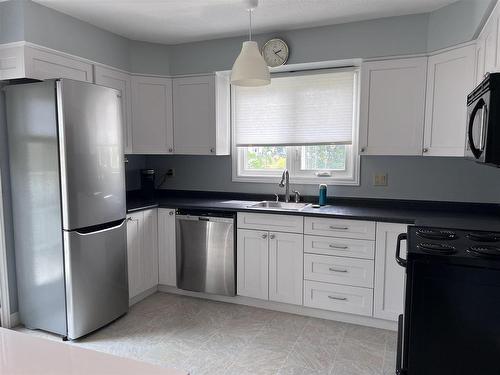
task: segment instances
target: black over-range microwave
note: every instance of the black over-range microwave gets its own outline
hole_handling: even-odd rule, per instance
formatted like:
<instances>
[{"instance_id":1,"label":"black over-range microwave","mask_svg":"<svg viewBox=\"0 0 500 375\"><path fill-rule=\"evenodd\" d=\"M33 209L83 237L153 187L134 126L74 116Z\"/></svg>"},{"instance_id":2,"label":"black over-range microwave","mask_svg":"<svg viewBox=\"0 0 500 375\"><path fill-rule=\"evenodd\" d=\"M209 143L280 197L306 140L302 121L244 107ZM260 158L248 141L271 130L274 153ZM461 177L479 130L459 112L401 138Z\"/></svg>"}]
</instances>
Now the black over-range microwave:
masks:
<instances>
[{"instance_id":1,"label":"black over-range microwave","mask_svg":"<svg viewBox=\"0 0 500 375\"><path fill-rule=\"evenodd\" d=\"M467 125L466 136L465 157L478 162L498 166L500 166L500 73L492 73L487 75L483 81L467 96Z\"/></svg>"}]
</instances>

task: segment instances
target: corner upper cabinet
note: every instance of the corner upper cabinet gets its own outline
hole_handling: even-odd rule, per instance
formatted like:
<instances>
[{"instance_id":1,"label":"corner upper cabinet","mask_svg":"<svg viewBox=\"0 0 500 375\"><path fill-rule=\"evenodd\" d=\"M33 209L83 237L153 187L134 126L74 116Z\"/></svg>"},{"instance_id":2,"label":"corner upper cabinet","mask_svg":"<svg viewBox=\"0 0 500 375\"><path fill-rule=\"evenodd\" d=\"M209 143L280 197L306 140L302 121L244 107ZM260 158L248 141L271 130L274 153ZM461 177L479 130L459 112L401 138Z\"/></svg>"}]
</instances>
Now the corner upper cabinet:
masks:
<instances>
[{"instance_id":1,"label":"corner upper cabinet","mask_svg":"<svg viewBox=\"0 0 500 375\"><path fill-rule=\"evenodd\" d=\"M136 154L169 154L173 153L173 132L172 109L172 80L169 78L133 75L131 79L132 97L132 152Z\"/></svg>"},{"instance_id":2,"label":"corner upper cabinet","mask_svg":"<svg viewBox=\"0 0 500 375\"><path fill-rule=\"evenodd\" d=\"M361 155L422 155L422 148L424 121L427 61L425 57L365 62L362 66L361 75L360 119L359 151Z\"/></svg>"},{"instance_id":3,"label":"corner upper cabinet","mask_svg":"<svg viewBox=\"0 0 500 375\"><path fill-rule=\"evenodd\" d=\"M94 79L96 84L110 87L117 90L121 93L122 105L123 134L124 148L124 152L128 154L132 153L132 124L131 81L130 75L121 71L97 65L96 64L94 71Z\"/></svg>"},{"instance_id":4,"label":"corner upper cabinet","mask_svg":"<svg viewBox=\"0 0 500 375\"><path fill-rule=\"evenodd\" d=\"M467 113L467 96L472 90L474 86L474 75L475 45L470 45L435 54L429 57L428 63L426 109L423 156L464 156Z\"/></svg>"},{"instance_id":5,"label":"corner upper cabinet","mask_svg":"<svg viewBox=\"0 0 500 375\"><path fill-rule=\"evenodd\" d=\"M173 116L174 138L174 154L207 155L228 155L230 150L229 143L230 139L229 112L229 85L228 78L225 74L208 75L173 78Z\"/></svg>"}]
</instances>

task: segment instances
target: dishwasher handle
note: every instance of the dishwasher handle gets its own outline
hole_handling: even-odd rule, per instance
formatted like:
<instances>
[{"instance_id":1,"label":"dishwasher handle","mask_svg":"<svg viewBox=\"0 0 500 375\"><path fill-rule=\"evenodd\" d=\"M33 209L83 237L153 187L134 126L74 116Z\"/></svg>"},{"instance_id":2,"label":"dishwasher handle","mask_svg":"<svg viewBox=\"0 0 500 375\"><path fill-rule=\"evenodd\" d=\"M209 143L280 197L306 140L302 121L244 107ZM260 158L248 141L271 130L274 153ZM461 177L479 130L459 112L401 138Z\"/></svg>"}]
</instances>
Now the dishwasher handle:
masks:
<instances>
[{"instance_id":1,"label":"dishwasher handle","mask_svg":"<svg viewBox=\"0 0 500 375\"><path fill-rule=\"evenodd\" d=\"M234 223L234 219L233 218L223 217L205 216L189 215L176 215L176 220L179 221L196 221L211 222L228 223L232 224Z\"/></svg>"}]
</instances>

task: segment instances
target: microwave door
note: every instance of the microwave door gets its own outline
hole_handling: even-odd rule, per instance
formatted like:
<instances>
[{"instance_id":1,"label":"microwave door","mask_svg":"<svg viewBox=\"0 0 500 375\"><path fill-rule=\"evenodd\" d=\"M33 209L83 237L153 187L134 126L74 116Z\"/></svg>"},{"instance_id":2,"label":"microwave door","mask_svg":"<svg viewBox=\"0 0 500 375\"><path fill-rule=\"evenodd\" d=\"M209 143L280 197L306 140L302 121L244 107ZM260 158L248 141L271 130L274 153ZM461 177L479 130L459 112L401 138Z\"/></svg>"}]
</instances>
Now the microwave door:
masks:
<instances>
[{"instance_id":1,"label":"microwave door","mask_svg":"<svg viewBox=\"0 0 500 375\"><path fill-rule=\"evenodd\" d=\"M487 97L482 97L477 101L472 110L469 117L467 140L467 150L478 160L482 160L485 147L486 132L488 115L488 106L485 100Z\"/></svg>"}]
</instances>

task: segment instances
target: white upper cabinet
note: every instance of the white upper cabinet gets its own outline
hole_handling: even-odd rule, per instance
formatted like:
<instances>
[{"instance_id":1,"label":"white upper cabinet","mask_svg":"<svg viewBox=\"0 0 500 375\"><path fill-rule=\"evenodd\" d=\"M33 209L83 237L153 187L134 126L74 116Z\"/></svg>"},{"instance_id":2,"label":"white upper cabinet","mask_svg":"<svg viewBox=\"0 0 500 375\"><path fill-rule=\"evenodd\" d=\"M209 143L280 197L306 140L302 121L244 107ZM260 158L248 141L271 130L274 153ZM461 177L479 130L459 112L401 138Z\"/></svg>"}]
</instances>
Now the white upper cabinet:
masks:
<instances>
[{"instance_id":1,"label":"white upper cabinet","mask_svg":"<svg viewBox=\"0 0 500 375\"><path fill-rule=\"evenodd\" d=\"M223 97L225 89L229 93L229 85L223 76L212 75L173 78L173 113L174 135L174 153L179 154L212 155L229 155L229 116L222 116L221 111L227 111L223 107L219 108L222 104L217 101L229 100L229 96Z\"/></svg>"},{"instance_id":2,"label":"white upper cabinet","mask_svg":"<svg viewBox=\"0 0 500 375\"><path fill-rule=\"evenodd\" d=\"M97 65L96 64L94 72L94 79L96 84L110 87L121 92L122 106L123 136L124 142L124 152L127 154L132 153L132 123L131 100L131 82L130 75L121 71L116 70Z\"/></svg>"},{"instance_id":3,"label":"white upper cabinet","mask_svg":"<svg viewBox=\"0 0 500 375\"><path fill-rule=\"evenodd\" d=\"M92 69L93 67L91 63L76 59L69 56L53 52L45 51L37 48L29 47L25 47L25 72L27 78L32 78L41 80L55 78L66 78L88 82L93 82L93 74Z\"/></svg>"},{"instance_id":4,"label":"white upper cabinet","mask_svg":"<svg viewBox=\"0 0 500 375\"><path fill-rule=\"evenodd\" d=\"M401 59L367 62L362 65L361 82L360 115L360 155L422 155L427 63L427 57Z\"/></svg>"},{"instance_id":5,"label":"white upper cabinet","mask_svg":"<svg viewBox=\"0 0 500 375\"><path fill-rule=\"evenodd\" d=\"M377 223L375 263L374 294L374 305L373 316L377 318L396 321L399 315L403 313L404 303L405 269L396 263L395 257L397 238L400 233L406 233L407 229L407 225L403 224L385 223ZM406 242L402 242L401 256L405 257L406 251Z\"/></svg>"},{"instance_id":6,"label":"white upper cabinet","mask_svg":"<svg viewBox=\"0 0 500 375\"><path fill-rule=\"evenodd\" d=\"M169 78L142 76L132 76L132 152L138 154L169 154L173 153L173 133L172 110L172 80Z\"/></svg>"},{"instance_id":7,"label":"white upper cabinet","mask_svg":"<svg viewBox=\"0 0 500 375\"><path fill-rule=\"evenodd\" d=\"M159 256L158 260L159 264L159 284L176 287L176 237L175 209L170 209L158 208L158 246Z\"/></svg>"},{"instance_id":8,"label":"white upper cabinet","mask_svg":"<svg viewBox=\"0 0 500 375\"><path fill-rule=\"evenodd\" d=\"M454 49L430 56L428 62L426 109L423 156L464 156L466 124L467 96L474 87L474 69L475 49L473 45Z\"/></svg>"}]
</instances>

